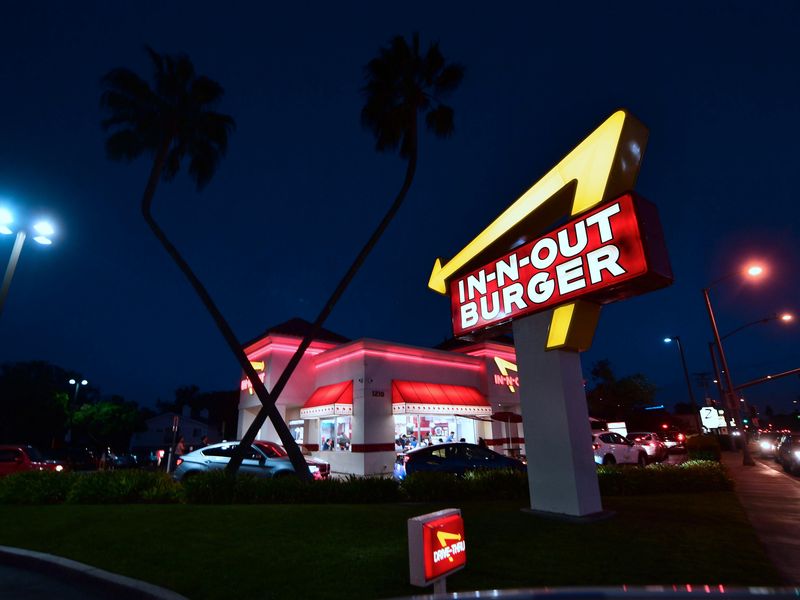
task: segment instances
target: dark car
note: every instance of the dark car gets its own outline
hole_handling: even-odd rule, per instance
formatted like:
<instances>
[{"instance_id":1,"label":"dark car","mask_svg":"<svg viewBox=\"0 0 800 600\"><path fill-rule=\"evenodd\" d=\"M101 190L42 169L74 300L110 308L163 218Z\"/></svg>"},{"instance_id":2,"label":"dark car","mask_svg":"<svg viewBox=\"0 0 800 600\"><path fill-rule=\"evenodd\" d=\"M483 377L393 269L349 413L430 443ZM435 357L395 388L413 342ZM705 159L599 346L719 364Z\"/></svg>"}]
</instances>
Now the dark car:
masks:
<instances>
[{"instance_id":1,"label":"dark car","mask_svg":"<svg viewBox=\"0 0 800 600\"><path fill-rule=\"evenodd\" d=\"M780 439L781 435L775 432L765 432L760 434L756 443L760 456L765 457L776 458L776 453L777 445Z\"/></svg>"},{"instance_id":2,"label":"dark car","mask_svg":"<svg viewBox=\"0 0 800 600\"><path fill-rule=\"evenodd\" d=\"M54 459L49 459L42 455L35 447L28 445L0 445L0 476L3 476L26 471L49 471L62 472L68 470L68 465L61 461Z\"/></svg>"},{"instance_id":3,"label":"dark car","mask_svg":"<svg viewBox=\"0 0 800 600\"><path fill-rule=\"evenodd\" d=\"M86 471L97 470L99 462L93 452L85 448L79 448L67 447L62 448L43 450L42 453L45 459L59 462L66 465L69 471Z\"/></svg>"},{"instance_id":4,"label":"dark car","mask_svg":"<svg viewBox=\"0 0 800 600\"><path fill-rule=\"evenodd\" d=\"M669 453L681 453L686 451L685 447L686 435L678 431L670 430L672 431L663 431L659 433L666 446Z\"/></svg>"},{"instance_id":5,"label":"dark car","mask_svg":"<svg viewBox=\"0 0 800 600\"><path fill-rule=\"evenodd\" d=\"M455 442L434 445L413 450L398 456L394 468L394 478L403 480L408 474L416 472L441 472L462 475L468 471L483 469L513 469L523 471L527 468L521 461L498 453L474 444L461 442Z\"/></svg>"},{"instance_id":6,"label":"dark car","mask_svg":"<svg viewBox=\"0 0 800 600\"><path fill-rule=\"evenodd\" d=\"M785 471L798 475L800 475L800 434L796 433L783 435L776 449L776 459L782 466Z\"/></svg>"}]
</instances>

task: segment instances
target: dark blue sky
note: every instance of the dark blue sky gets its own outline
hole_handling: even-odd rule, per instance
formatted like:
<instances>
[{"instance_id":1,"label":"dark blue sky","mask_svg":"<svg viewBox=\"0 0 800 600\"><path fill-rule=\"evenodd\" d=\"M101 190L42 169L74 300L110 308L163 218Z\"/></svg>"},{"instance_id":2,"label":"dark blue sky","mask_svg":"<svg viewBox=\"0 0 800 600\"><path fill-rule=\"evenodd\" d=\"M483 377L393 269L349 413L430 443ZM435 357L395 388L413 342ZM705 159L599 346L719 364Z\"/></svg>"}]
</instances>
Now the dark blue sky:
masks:
<instances>
[{"instance_id":1,"label":"dark blue sky","mask_svg":"<svg viewBox=\"0 0 800 600\"><path fill-rule=\"evenodd\" d=\"M157 218L205 282L243 341L294 315L312 319L388 205L401 182L405 164L396 156L375 154L371 136L360 127L362 67L393 35L419 31L423 41L439 40L446 58L464 63L467 77L452 99L458 133L448 142L422 137L418 172L406 205L326 325L351 338L371 337L421 345L435 345L450 334L448 301L425 288L434 259L453 255L612 111L625 106L650 128L650 138L636 190L659 206L676 278L671 288L604 308L593 348L582 357L586 371L596 359L608 357L621 375L642 371L662 388L658 399L671 404L686 398L677 350L660 341L667 334L682 335L691 372L711 370L706 343L711 337L700 289L752 257L764 257L771 266L770 277L754 287L731 280L712 291L723 332L783 309L800 310L798 245L797 140L800 135L800 10L795 3L638 3L533 4L440 3L366 4L294 3L291 8L270 3L221 4L208 2L62 3L8 4L0 21L0 195L22 212L51 214L60 231L52 248L26 244L0 324L0 361L44 359L78 371L103 390L148 404L189 382L206 389L235 388L240 371L204 309L141 219L138 204L150 163L118 164L105 160L98 104L100 76L117 65L148 73L145 42L161 52L188 52L198 69L226 87L222 109L238 121L228 155L212 183L198 195L185 177L160 187L153 206ZM752 327L731 338L726 349L737 382L800 366L800 328L773 323ZM787 410L800 393L800 377L753 388L748 398ZM13 240L0 238L0 260L5 264Z\"/></svg>"}]
</instances>

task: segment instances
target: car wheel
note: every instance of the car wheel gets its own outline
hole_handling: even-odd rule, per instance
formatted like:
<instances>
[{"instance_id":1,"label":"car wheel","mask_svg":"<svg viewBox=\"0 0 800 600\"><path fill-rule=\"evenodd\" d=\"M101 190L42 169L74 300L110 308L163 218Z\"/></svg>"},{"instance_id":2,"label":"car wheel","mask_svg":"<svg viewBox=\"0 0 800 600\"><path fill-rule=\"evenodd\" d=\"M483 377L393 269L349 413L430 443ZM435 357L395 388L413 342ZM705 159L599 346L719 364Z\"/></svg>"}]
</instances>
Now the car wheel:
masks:
<instances>
[{"instance_id":1,"label":"car wheel","mask_svg":"<svg viewBox=\"0 0 800 600\"><path fill-rule=\"evenodd\" d=\"M648 462L646 453L643 452L639 454L637 463L639 467L643 468L647 466Z\"/></svg>"},{"instance_id":2,"label":"car wheel","mask_svg":"<svg viewBox=\"0 0 800 600\"><path fill-rule=\"evenodd\" d=\"M609 454L610 455L606 455L603 459L603 464L606 465L612 465L616 464L616 462L615 457Z\"/></svg>"}]
</instances>

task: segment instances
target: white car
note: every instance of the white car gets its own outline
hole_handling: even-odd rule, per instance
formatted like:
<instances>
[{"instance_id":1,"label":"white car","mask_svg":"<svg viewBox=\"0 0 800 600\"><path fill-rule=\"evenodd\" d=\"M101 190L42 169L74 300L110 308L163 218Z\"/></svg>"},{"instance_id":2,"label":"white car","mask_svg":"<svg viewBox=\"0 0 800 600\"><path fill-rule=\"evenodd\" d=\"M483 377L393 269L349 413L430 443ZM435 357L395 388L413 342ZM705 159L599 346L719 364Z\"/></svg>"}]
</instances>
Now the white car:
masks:
<instances>
[{"instance_id":1,"label":"white car","mask_svg":"<svg viewBox=\"0 0 800 600\"><path fill-rule=\"evenodd\" d=\"M648 455L648 459L652 462L660 462L667 459L668 453L668 449L664 441L662 441L658 434L654 432L634 432L626 434L627 439L637 444L642 445Z\"/></svg>"},{"instance_id":2,"label":"white car","mask_svg":"<svg viewBox=\"0 0 800 600\"><path fill-rule=\"evenodd\" d=\"M594 457L596 464L608 465L619 464L635 464L641 467L645 467L648 462L648 455L644 447L627 439L615 432L597 432L592 434L592 442L594 453Z\"/></svg>"}]
</instances>

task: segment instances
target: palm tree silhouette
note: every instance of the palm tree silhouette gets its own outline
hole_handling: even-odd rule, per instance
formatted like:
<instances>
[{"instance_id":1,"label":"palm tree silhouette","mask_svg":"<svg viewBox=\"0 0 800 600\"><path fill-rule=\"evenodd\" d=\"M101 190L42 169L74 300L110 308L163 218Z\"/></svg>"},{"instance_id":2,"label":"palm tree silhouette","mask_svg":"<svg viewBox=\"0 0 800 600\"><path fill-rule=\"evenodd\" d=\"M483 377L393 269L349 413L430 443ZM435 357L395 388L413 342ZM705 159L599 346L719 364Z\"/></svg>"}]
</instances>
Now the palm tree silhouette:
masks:
<instances>
[{"instance_id":1,"label":"palm tree silhouette","mask_svg":"<svg viewBox=\"0 0 800 600\"><path fill-rule=\"evenodd\" d=\"M188 173L200 191L211 179L221 159L226 153L229 135L236 125L231 117L213 110L223 96L224 90L217 82L196 73L193 64L187 56L161 54L146 46L153 68L153 87L128 68L115 68L102 77L101 108L110 115L101 122L103 128L110 133L106 140L106 152L109 159L131 161L142 155L153 155L153 165L140 203L144 219L164 248L187 278L213 319L267 411L298 475L305 478L311 478L306 461L274 403L268 405L269 394L247 357L234 333L204 286L152 216L151 208L158 182L172 180L186 161Z\"/></svg>"},{"instance_id":2,"label":"palm tree silhouette","mask_svg":"<svg viewBox=\"0 0 800 600\"><path fill-rule=\"evenodd\" d=\"M267 408L275 403L311 342L317 335L337 302L400 208L411 186L416 169L418 152L418 114L424 114L427 128L439 137L450 137L454 131L454 110L442 102L442 97L457 89L463 77L464 67L455 63L446 63L437 43L432 43L424 54L420 53L419 36L415 32L410 44L401 36L396 36L365 67L365 86L361 89L367 99L361 113L361 124L375 135L377 151L399 151L400 156L407 161L406 173L401 188L387 212L340 282L305 336L270 393L270 402L261 409L242 440L241 449L251 444L268 415ZM227 465L228 472L236 472L244 455L238 452Z\"/></svg>"}]
</instances>

